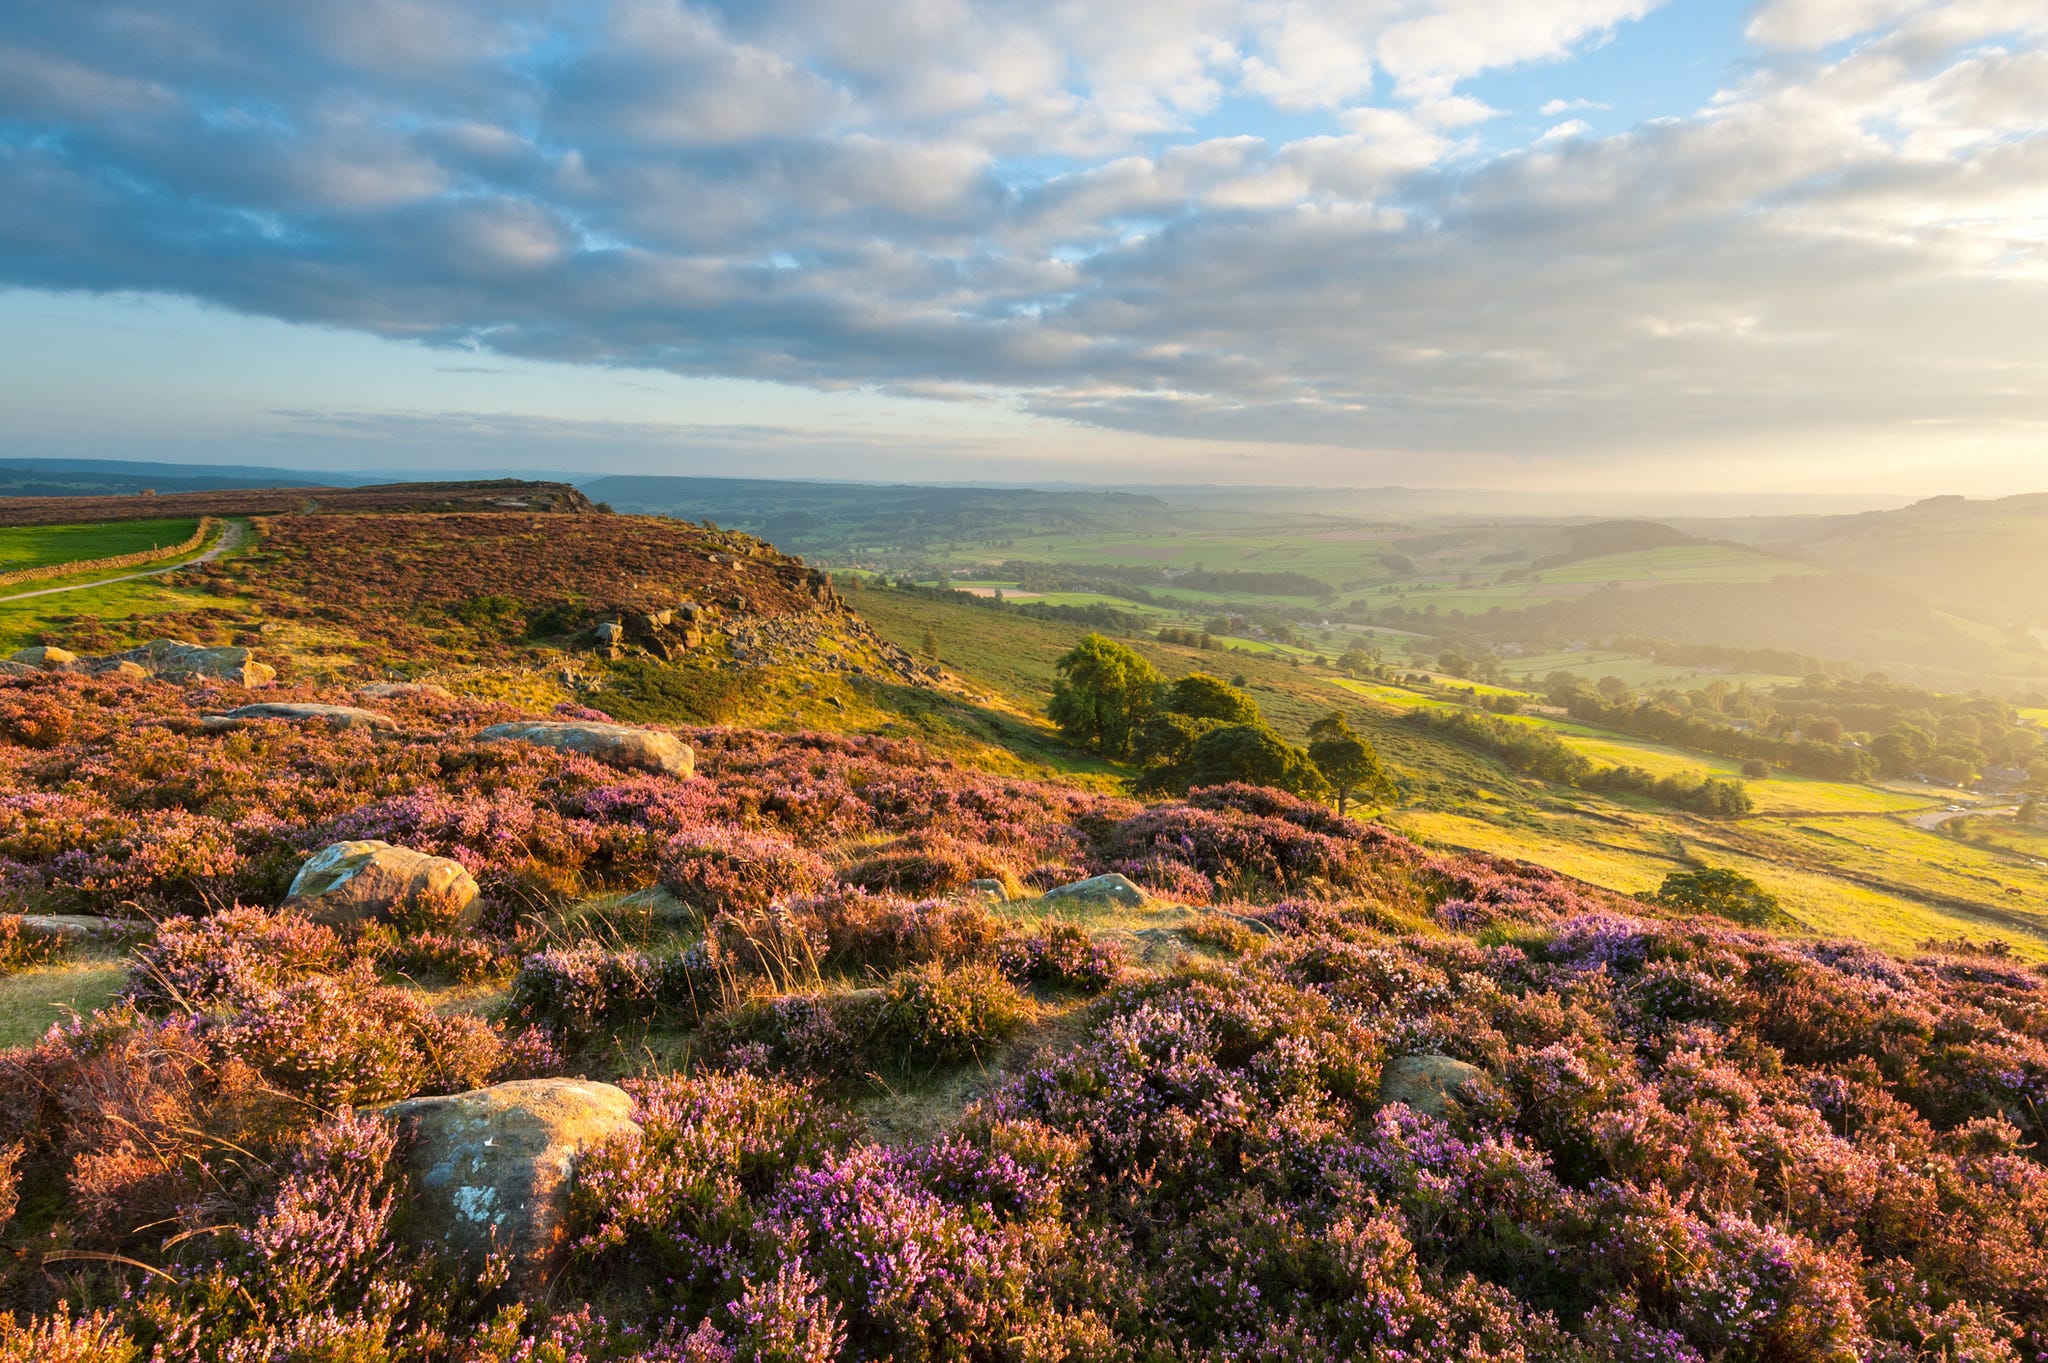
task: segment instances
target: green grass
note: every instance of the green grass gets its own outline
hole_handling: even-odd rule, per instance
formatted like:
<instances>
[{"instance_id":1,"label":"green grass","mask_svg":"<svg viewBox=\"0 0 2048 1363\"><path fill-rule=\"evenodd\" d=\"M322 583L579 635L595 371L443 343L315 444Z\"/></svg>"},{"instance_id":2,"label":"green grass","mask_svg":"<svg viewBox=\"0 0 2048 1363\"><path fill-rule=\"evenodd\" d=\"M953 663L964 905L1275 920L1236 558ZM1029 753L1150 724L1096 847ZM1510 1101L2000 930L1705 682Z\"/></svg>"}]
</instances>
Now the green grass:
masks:
<instances>
[{"instance_id":1,"label":"green grass","mask_svg":"<svg viewBox=\"0 0 2048 1363\"><path fill-rule=\"evenodd\" d=\"M0 597L23 593L47 593L0 601L0 656L33 642L45 632L65 637L70 617L93 617L109 630L133 643L156 637L148 625L149 617L210 607L231 608L244 604L238 598L220 597L179 585L179 574L140 577L51 593L46 589L96 582L104 574L86 573L0 589ZM231 560L254 547L246 531L242 547L225 557ZM208 550L204 545L179 562L189 562Z\"/></svg>"},{"instance_id":2,"label":"green grass","mask_svg":"<svg viewBox=\"0 0 2048 1363\"><path fill-rule=\"evenodd\" d=\"M198 523L196 518L172 518L156 520L53 526L0 527L0 573L129 555L160 547L179 545L192 536Z\"/></svg>"},{"instance_id":3,"label":"green grass","mask_svg":"<svg viewBox=\"0 0 2048 1363\"><path fill-rule=\"evenodd\" d=\"M100 958L70 961L35 968L0 977L0 1049L34 1043L53 1024L65 1020L72 1011L84 1014L109 1005L126 982L127 970L122 961Z\"/></svg>"}]
</instances>

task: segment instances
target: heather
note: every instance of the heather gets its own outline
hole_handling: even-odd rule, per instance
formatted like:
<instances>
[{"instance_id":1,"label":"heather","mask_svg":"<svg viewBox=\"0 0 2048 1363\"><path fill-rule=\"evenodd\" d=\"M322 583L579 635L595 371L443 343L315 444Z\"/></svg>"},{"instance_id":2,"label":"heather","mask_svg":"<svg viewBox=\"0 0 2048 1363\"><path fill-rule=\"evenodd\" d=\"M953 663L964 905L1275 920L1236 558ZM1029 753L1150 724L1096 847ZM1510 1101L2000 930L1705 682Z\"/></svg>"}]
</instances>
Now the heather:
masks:
<instances>
[{"instance_id":1,"label":"heather","mask_svg":"<svg viewBox=\"0 0 2048 1363\"><path fill-rule=\"evenodd\" d=\"M1745 928L1692 902L1635 903L1506 859L1438 853L1295 796L1238 784L1155 805L961 768L908 741L694 729L699 774L687 782L476 737L511 706L421 693L379 699L399 729L339 732L278 722L204 729L226 693L114 678L43 676L0 681L0 879L10 912L98 912L136 924L123 998L0 1058L0 1359L918 1360L1551 1359L1595 1361L2036 1360L2048 1352L2048 977L1960 942L1916 959ZM621 1082L641 1126L585 1155L571 1193L564 1263L539 1287L421 1243L390 1101L551 1073ZM282 899L297 864L340 838L379 838L460 861L484 887L478 924L320 924ZM1115 869L1154 892L1146 906L1042 906L1030 892ZM1448 1103L1400 1095L1388 1075L1415 1056L1473 1067ZM988 877L1017 899L968 891Z\"/></svg>"}]
</instances>

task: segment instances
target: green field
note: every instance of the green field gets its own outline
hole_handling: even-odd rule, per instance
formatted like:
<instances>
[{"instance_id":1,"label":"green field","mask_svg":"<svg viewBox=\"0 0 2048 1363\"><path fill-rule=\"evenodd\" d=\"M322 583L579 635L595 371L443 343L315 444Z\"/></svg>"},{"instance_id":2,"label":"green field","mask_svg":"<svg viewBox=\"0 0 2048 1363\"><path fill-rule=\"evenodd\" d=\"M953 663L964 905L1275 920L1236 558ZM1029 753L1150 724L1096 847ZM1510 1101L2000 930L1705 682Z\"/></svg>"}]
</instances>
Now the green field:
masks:
<instances>
[{"instance_id":1,"label":"green field","mask_svg":"<svg viewBox=\"0 0 2048 1363\"><path fill-rule=\"evenodd\" d=\"M31 526L0 528L0 573L130 555L155 548L180 544L190 538L198 526L194 518L54 526Z\"/></svg>"},{"instance_id":2,"label":"green field","mask_svg":"<svg viewBox=\"0 0 2048 1363\"><path fill-rule=\"evenodd\" d=\"M90 618L123 645L159 636L148 625L152 616L239 604L180 584L181 574L131 578L59 591L49 589L96 583L103 573L88 573L41 580L0 591L0 598L28 592L11 600L0 599L0 655L35 642L45 632L79 643L80 622ZM227 559L248 551L249 542L246 538L242 548L229 552ZM204 545L180 561L190 561L207 551Z\"/></svg>"}]
</instances>

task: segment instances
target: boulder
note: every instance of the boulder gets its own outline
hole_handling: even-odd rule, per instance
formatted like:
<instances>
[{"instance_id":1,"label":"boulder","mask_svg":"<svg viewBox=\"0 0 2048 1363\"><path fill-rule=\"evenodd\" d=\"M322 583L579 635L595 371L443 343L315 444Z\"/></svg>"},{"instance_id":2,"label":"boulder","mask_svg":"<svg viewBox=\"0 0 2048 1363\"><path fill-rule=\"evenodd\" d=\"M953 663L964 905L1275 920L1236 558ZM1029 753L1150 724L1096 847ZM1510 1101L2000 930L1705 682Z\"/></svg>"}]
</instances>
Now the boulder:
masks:
<instances>
[{"instance_id":1,"label":"boulder","mask_svg":"<svg viewBox=\"0 0 2048 1363\"><path fill-rule=\"evenodd\" d=\"M420 698L441 700L454 699L453 694L441 686L430 683L414 682L388 682L366 685L357 691L358 696L376 699L403 698Z\"/></svg>"},{"instance_id":2,"label":"boulder","mask_svg":"<svg viewBox=\"0 0 2048 1363\"><path fill-rule=\"evenodd\" d=\"M585 755L615 767L641 769L686 778L694 774L694 756L692 748L672 734L663 731L590 721L521 721L490 726L480 732L479 738L486 741L519 741Z\"/></svg>"},{"instance_id":3,"label":"boulder","mask_svg":"<svg viewBox=\"0 0 2048 1363\"><path fill-rule=\"evenodd\" d=\"M102 660L93 667L94 674L103 677L114 677L131 681L148 679L151 674L147 669L136 663L123 659L117 659L112 661Z\"/></svg>"},{"instance_id":4,"label":"boulder","mask_svg":"<svg viewBox=\"0 0 2048 1363\"><path fill-rule=\"evenodd\" d=\"M1381 1103L1404 1103L1417 1112L1440 1117L1448 1116L1467 1084L1483 1077L1484 1072L1475 1066L1440 1053L1389 1057L1385 1063L1379 1093Z\"/></svg>"},{"instance_id":5,"label":"boulder","mask_svg":"<svg viewBox=\"0 0 2048 1363\"><path fill-rule=\"evenodd\" d=\"M229 681L246 686L261 686L275 680L274 668L255 660L249 648L224 646L212 647L176 640L158 640L110 657L109 661L130 661L160 677L181 680L194 677Z\"/></svg>"},{"instance_id":6,"label":"boulder","mask_svg":"<svg viewBox=\"0 0 2048 1363\"><path fill-rule=\"evenodd\" d=\"M1071 901L1086 902L1107 901L1130 907L1141 907L1146 901L1146 896L1142 890L1126 877L1118 873L1107 873L1053 888L1043 895L1043 900L1048 902Z\"/></svg>"},{"instance_id":7,"label":"boulder","mask_svg":"<svg viewBox=\"0 0 2048 1363\"><path fill-rule=\"evenodd\" d=\"M149 927L146 922L87 915L59 914L22 914L19 919L21 937L32 942L71 945L92 941L113 939Z\"/></svg>"},{"instance_id":8,"label":"boulder","mask_svg":"<svg viewBox=\"0 0 2048 1363\"><path fill-rule=\"evenodd\" d=\"M402 909L426 904L455 915L460 924L475 920L479 886L461 863L375 840L337 842L319 850L301 866L288 891L287 901L305 909L317 920L336 926L372 918L388 921Z\"/></svg>"},{"instance_id":9,"label":"boulder","mask_svg":"<svg viewBox=\"0 0 2048 1363\"><path fill-rule=\"evenodd\" d=\"M399 724L391 716L371 710L329 704L273 702L241 706L218 715L204 716L204 722L213 727L233 727L245 722L261 720L281 720L293 722L323 722L340 729L363 728L377 730L396 730Z\"/></svg>"},{"instance_id":10,"label":"boulder","mask_svg":"<svg viewBox=\"0 0 2048 1363\"><path fill-rule=\"evenodd\" d=\"M406 1139L415 1210L410 1229L423 1243L457 1252L474 1267L491 1251L509 1257L516 1285L529 1286L544 1278L566 1249L569 1201L576 1165L583 1154L606 1140L639 1133L628 1094L612 1085L577 1079L543 1079L510 1082L450 1096L406 1099L383 1110Z\"/></svg>"},{"instance_id":11,"label":"boulder","mask_svg":"<svg viewBox=\"0 0 2048 1363\"><path fill-rule=\"evenodd\" d=\"M967 887L969 893L1000 902L1007 902L1009 897L1008 890L1003 881L992 878L979 878L971 881Z\"/></svg>"},{"instance_id":12,"label":"boulder","mask_svg":"<svg viewBox=\"0 0 2048 1363\"><path fill-rule=\"evenodd\" d=\"M56 671L69 670L79 661L78 655L57 646L34 646L18 650L11 655L9 660L35 669Z\"/></svg>"},{"instance_id":13,"label":"boulder","mask_svg":"<svg viewBox=\"0 0 2048 1363\"><path fill-rule=\"evenodd\" d=\"M611 646L621 643L625 635L625 626L615 620L598 623L594 630L595 638L600 645Z\"/></svg>"},{"instance_id":14,"label":"boulder","mask_svg":"<svg viewBox=\"0 0 2048 1363\"><path fill-rule=\"evenodd\" d=\"M8 660L0 660L0 676L30 676L35 675L41 670L33 666Z\"/></svg>"}]
</instances>

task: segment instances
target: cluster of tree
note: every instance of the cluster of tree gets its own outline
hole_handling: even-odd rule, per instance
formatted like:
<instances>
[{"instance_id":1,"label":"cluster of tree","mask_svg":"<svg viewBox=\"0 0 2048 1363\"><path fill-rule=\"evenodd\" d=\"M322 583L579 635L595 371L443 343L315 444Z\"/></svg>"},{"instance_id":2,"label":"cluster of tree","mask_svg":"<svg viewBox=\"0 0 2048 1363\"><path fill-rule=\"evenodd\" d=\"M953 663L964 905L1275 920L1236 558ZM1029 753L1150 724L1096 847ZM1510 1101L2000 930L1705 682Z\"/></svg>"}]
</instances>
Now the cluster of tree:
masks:
<instances>
[{"instance_id":1,"label":"cluster of tree","mask_svg":"<svg viewBox=\"0 0 2048 1363\"><path fill-rule=\"evenodd\" d=\"M1753 802L1742 782L1710 777L1656 776L1640 768L1625 766L1599 766L1554 736L1532 725L1515 723L1471 710L1412 711L1407 720L1461 746L1488 753L1514 769L1551 782L1595 790L1639 794L1665 804L1715 817L1734 817L1752 812Z\"/></svg>"},{"instance_id":2,"label":"cluster of tree","mask_svg":"<svg viewBox=\"0 0 2048 1363\"><path fill-rule=\"evenodd\" d=\"M1781 737L1732 724L1727 716L1689 706L1683 698L1660 696L1636 702L1622 686L1618 698L1612 688L1589 689L1574 677L1565 687L1552 686L1548 698L1577 720L1714 755L1745 761L1764 761L1780 769L1827 780L1862 781L1877 772L1877 761L1871 754L1838 741L1798 736Z\"/></svg>"},{"instance_id":3,"label":"cluster of tree","mask_svg":"<svg viewBox=\"0 0 2048 1363\"><path fill-rule=\"evenodd\" d=\"M1352 730L1340 714L1333 713L1312 725L1306 749L1290 742L1267 725L1252 697L1238 686L1200 672L1169 683L1141 655L1119 642L1091 633L1059 660L1048 715L1070 740L1112 757L1137 761L1143 769L1136 784L1143 793L1183 793L1193 788L1237 782L1265 785L1316 800L1335 796L1341 814L1355 794L1380 801L1392 798L1395 790L1370 743Z\"/></svg>"},{"instance_id":4,"label":"cluster of tree","mask_svg":"<svg viewBox=\"0 0 2048 1363\"><path fill-rule=\"evenodd\" d=\"M1228 645L1207 630L1194 630L1175 627L1163 627L1156 632L1155 637L1159 642L1211 651L1227 651Z\"/></svg>"}]
</instances>

